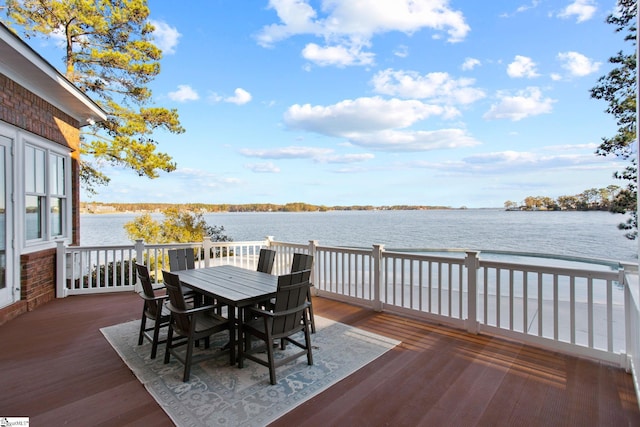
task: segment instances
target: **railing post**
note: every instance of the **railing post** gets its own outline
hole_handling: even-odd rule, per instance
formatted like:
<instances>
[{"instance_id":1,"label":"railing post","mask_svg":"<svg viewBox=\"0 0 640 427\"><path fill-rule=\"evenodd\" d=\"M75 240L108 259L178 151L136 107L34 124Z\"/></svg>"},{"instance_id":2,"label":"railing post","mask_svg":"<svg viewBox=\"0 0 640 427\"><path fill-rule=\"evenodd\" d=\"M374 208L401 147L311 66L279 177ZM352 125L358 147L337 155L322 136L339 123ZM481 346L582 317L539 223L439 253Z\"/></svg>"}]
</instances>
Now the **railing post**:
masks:
<instances>
[{"instance_id":1,"label":"railing post","mask_svg":"<svg viewBox=\"0 0 640 427\"><path fill-rule=\"evenodd\" d=\"M211 250L213 246L213 243L212 236L204 236L203 239L203 247L204 257L205 267L210 267L211 265Z\"/></svg>"},{"instance_id":2,"label":"railing post","mask_svg":"<svg viewBox=\"0 0 640 427\"><path fill-rule=\"evenodd\" d=\"M56 298L64 298L67 296L66 277L66 249L64 241L58 241L56 251Z\"/></svg>"},{"instance_id":3,"label":"railing post","mask_svg":"<svg viewBox=\"0 0 640 427\"><path fill-rule=\"evenodd\" d=\"M632 304L632 298L630 286L626 276L627 274L623 265L620 270L620 274L619 283L623 285L624 298L625 336L625 345L624 364L623 366L626 372L631 372L631 368L633 363L632 358L634 357L636 350L638 331L636 322L633 320L638 318L634 312L635 304Z\"/></svg>"},{"instance_id":4,"label":"railing post","mask_svg":"<svg viewBox=\"0 0 640 427\"><path fill-rule=\"evenodd\" d=\"M374 262L374 268L373 273L374 289L373 310L381 312L383 309L383 305L381 300L382 272L382 256L384 249L384 245L373 245L373 249L372 254Z\"/></svg>"},{"instance_id":5,"label":"railing post","mask_svg":"<svg viewBox=\"0 0 640 427\"><path fill-rule=\"evenodd\" d=\"M140 264L145 264L150 268L151 266L144 262L144 240L140 239L135 239L135 245L136 262ZM136 278L136 283L134 287L134 291L138 293L142 292L142 286L137 279L137 272L135 276Z\"/></svg>"},{"instance_id":6,"label":"railing post","mask_svg":"<svg viewBox=\"0 0 640 427\"><path fill-rule=\"evenodd\" d=\"M465 265L467 269L467 279L468 290L467 299L468 315L466 321L466 328L469 333L477 334L479 331L479 326L477 316L477 303L478 299L477 288L477 277L479 266L479 251L466 251Z\"/></svg>"},{"instance_id":7,"label":"railing post","mask_svg":"<svg viewBox=\"0 0 640 427\"><path fill-rule=\"evenodd\" d=\"M318 241L316 240L309 240L309 246L308 253L312 256L314 260L310 278L310 283L313 284L315 283L315 273L318 263L316 259L316 248L318 245ZM314 295L317 295L317 288L314 286L310 287L314 293Z\"/></svg>"}]
</instances>

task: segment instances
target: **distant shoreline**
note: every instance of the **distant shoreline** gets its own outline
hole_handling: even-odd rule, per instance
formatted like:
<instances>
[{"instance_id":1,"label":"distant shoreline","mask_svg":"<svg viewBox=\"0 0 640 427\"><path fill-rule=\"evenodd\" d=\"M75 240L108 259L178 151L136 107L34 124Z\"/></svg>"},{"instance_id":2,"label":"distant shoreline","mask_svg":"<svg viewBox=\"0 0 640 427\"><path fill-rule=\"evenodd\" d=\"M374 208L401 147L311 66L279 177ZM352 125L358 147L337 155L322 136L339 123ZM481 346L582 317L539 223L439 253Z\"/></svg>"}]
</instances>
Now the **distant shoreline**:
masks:
<instances>
[{"instance_id":1,"label":"distant shoreline","mask_svg":"<svg viewBox=\"0 0 640 427\"><path fill-rule=\"evenodd\" d=\"M271 204L203 204L199 203L185 204L151 203L114 203L92 202L80 202L80 214L115 214L119 213L128 214L161 213L168 208L177 207L200 213L229 213L252 212L319 212L342 211L366 211L401 210L444 210L467 209L466 207L456 208L444 206L401 205L385 206L360 205L346 206L334 206L314 205L305 203Z\"/></svg>"}]
</instances>

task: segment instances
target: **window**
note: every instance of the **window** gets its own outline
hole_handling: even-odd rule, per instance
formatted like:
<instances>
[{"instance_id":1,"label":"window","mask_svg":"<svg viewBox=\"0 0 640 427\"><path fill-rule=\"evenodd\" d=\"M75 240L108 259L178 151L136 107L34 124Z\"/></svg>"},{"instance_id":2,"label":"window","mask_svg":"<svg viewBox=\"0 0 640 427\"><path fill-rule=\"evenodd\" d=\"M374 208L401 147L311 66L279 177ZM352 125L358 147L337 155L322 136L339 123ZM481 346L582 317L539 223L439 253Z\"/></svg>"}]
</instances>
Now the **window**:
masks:
<instances>
[{"instance_id":1,"label":"window","mask_svg":"<svg viewBox=\"0 0 640 427\"><path fill-rule=\"evenodd\" d=\"M65 193L65 179L64 157L52 154L50 157L50 185L51 189L50 206L50 214L51 236L55 237L63 235L63 220Z\"/></svg>"},{"instance_id":2,"label":"window","mask_svg":"<svg viewBox=\"0 0 640 427\"><path fill-rule=\"evenodd\" d=\"M66 157L46 149L30 145L25 145L25 185L26 241L49 240L65 235L65 225L67 197L66 178L67 169L66 164Z\"/></svg>"}]
</instances>

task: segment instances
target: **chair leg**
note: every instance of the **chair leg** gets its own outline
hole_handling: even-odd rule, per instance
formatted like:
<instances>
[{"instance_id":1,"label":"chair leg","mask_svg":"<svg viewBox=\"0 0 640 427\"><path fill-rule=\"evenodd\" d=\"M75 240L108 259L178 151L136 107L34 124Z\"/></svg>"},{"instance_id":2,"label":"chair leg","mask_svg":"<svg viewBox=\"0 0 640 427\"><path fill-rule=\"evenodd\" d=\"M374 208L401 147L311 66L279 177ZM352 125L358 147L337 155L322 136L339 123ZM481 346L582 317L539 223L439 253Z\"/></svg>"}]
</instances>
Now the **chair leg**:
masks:
<instances>
[{"instance_id":1,"label":"chair leg","mask_svg":"<svg viewBox=\"0 0 640 427\"><path fill-rule=\"evenodd\" d=\"M153 339L152 344L151 359L155 359L157 352L161 322L162 321L158 318L155 319L154 330Z\"/></svg>"},{"instance_id":2,"label":"chair leg","mask_svg":"<svg viewBox=\"0 0 640 427\"><path fill-rule=\"evenodd\" d=\"M307 353L307 357L308 365L313 365L313 359L312 352L311 339L308 325L306 319L305 320L305 329L304 327L305 342Z\"/></svg>"},{"instance_id":3,"label":"chair leg","mask_svg":"<svg viewBox=\"0 0 640 427\"><path fill-rule=\"evenodd\" d=\"M173 329L171 324L170 323L168 330L165 352L164 360L164 364L165 364L169 363L170 359L170 350L172 346Z\"/></svg>"},{"instance_id":4,"label":"chair leg","mask_svg":"<svg viewBox=\"0 0 640 427\"><path fill-rule=\"evenodd\" d=\"M311 330L315 335L316 331L315 322L314 317L312 300L311 293L310 289L309 288L307 298L310 305L309 306L307 312L308 310L309 317L311 324Z\"/></svg>"},{"instance_id":5,"label":"chair leg","mask_svg":"<svg viewBox=\"0 0 640 427\"><path fill-rule=\"evenodd\" d=\"M267 345L266 345L269 368L270 381L271 385L276 385L276 371L275 362L274 358L273 345L269 345L274 341L270 338L266 341Z\"/></svg>"},{"instance_id":6,"label":"chair leg","mask_svg":"<svg viewBox=\"0 0 640 427\"><path fill-rule=\"evenodd\" d=\"M183 378L183 382L188 382L190 377L190 373L191 363L193 352L194 342L190 336L187 343L187 349L184 361L185 365Z\"/></svg>"},{"instance_id":7,"label":"chair leg","mask_svg":"<svg viewBox=\"0 0 640 427\"><path fill-rule=\"evenodd\" d=\"M143 343L144 335L144 331L146 327L146 319L145 308L143 305L143 309L142 313L140 330L139 335L138 345L142 345Z\"/></svg>"}]
</instances>

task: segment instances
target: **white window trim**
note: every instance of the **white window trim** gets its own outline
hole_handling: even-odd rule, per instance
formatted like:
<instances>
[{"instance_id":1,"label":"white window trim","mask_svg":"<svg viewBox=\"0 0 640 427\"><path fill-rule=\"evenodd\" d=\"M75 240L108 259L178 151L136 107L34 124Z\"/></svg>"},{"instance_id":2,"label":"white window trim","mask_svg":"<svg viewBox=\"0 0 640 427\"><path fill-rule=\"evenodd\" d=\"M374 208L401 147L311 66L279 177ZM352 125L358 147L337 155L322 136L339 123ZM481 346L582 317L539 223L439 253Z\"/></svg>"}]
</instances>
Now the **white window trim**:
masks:
<instances>
[{"instance_id":1,"label":"white window trim","mask_svg":"<svg viewBox=\"0 0 640 427\"><path fill-rule=\"evenodd\" d=\"M22 130L18 130L16 139L17 145L15 151L16 162L19 166L17 171L23 171L21 176L17 176L15 199L17 218L17 228L19 232L17 239L22 247L20 253L28 253L35 252L56 247L57 241L63 241L68 245L72 239L72 180L71 176L72 162L69 148ZM26 157L25 153L27 145L45 150L45 165L46 169L45 176L47 186L46 190L45 225L43 232L43 238L35 240L27 240L25 214L26 208L25 199L26 195L25 168ZM66 162L65 167L65 189L63 227L62 236L50 237L50 231L51 227L49 213L49 200L51 193L49 185L50 177L49 171L50 163L50 157L52 153L64 157Z\"/></svg>"}]
</instances>

